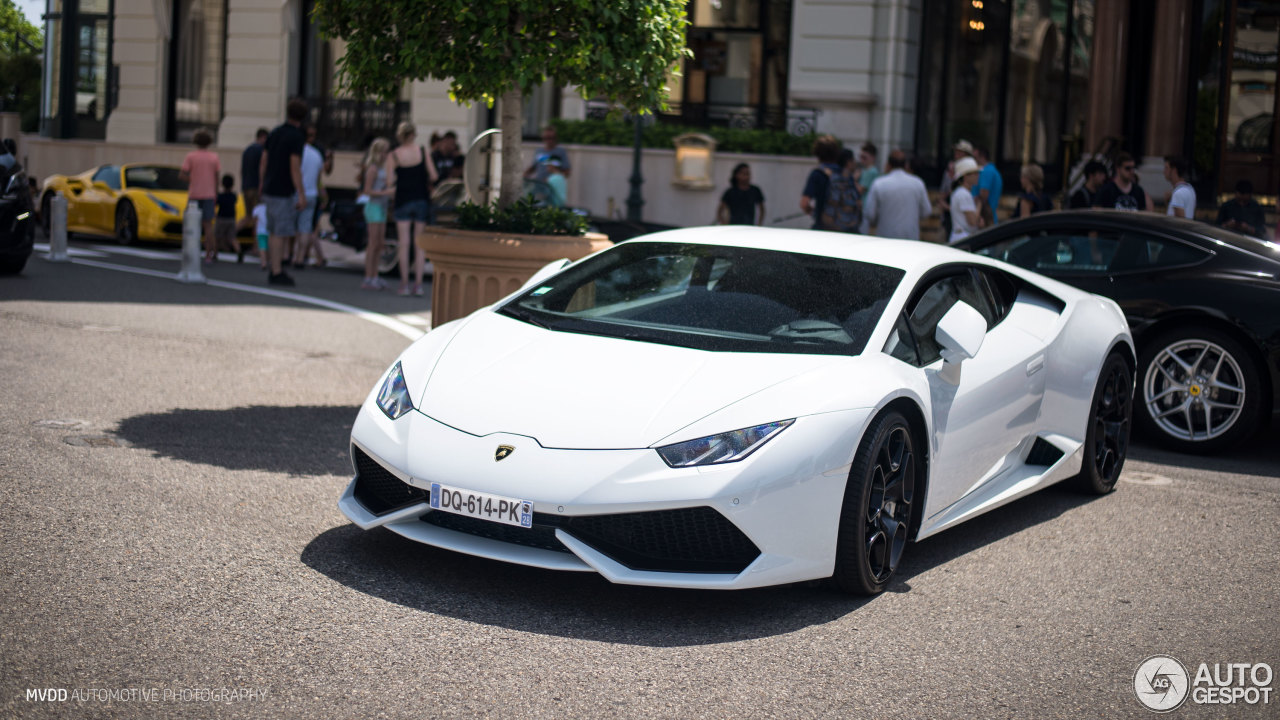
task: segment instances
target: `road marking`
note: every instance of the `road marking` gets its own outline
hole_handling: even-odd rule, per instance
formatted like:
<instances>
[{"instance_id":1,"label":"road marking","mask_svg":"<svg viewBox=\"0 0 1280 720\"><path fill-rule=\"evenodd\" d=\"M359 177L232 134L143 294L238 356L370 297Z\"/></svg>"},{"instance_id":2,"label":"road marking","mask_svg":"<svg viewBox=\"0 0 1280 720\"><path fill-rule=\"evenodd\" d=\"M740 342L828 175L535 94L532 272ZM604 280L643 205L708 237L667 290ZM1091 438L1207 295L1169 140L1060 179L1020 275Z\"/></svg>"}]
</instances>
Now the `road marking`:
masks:
<instances>
[{"instance_id":1,"label":"road marking","mask_svg":"<svg viewBox=\"0 0 1280 720\"><path fill-rule=\"evenodd\" d=\"M68 255L72 257L97 257L99 258L108 257L107 253L98 252L69 246L67 249ZM35 251L47 253L51 252L51 248L49 244L45 243L35 243L33 247Z\"/></svg>"},{"instance_id":2,"label":"road marking","mask_svg":"<svg viewBox=\"0 0 1280 720\"><path fill-rule=\"evenodd\" d=\"M299 293L210 279L205 283L209 286L279 298L317 306L349 314L382 326L411 340L417 340L425 334L424 330L391 317L342 303L305 295ZM173 280L177 277L175 273L119 265L84 259L75 259L71 261L76 264Z\"/></svg>"},{"instance_id":3,"label":"road marking","mask_svg":"<svg viewBox=\"0 0 1280 720\"><path fill-rule=\"evenodd\" d=\"M101 245L90 245L92 249L103 253L128 256L144 259L157 260L181 260L181 251L156 251L116 245L109 246Z\"/></svg>"}]
</instances>

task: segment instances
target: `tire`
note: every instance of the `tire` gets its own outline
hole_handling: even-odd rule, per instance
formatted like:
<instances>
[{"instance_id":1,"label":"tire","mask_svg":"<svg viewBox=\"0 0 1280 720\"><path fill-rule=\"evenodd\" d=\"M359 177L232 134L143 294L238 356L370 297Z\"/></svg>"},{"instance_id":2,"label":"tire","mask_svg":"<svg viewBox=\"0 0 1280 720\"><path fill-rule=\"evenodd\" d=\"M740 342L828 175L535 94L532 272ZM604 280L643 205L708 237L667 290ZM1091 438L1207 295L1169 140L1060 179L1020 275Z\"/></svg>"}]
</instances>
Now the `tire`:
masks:
<instances>
[{"instance_id":1,"label":"tire","mask_svg":"<svg viewBox=\"0 0 1280 720\"><path fill-rule=\"evenodd\" d=\"M1081 471L1073 480L1077 489L1087 494L1103 495L1113 491L1127 456L1131 427L1134 386L1133 375L1124 359L1114 352L1105 360L1093 393L1085 438Z\"/></svg>"},{"instance_id":2,"label":"tire","mask_svg":"<svg viewBox=\"0 0 1280 720\"><path fill-rule=\"evenodd\" d=\"M395 273L398 267L398 240L384 240L384 244L378 259L378 271L379 275L389 275Z\"/></svg>"},{"instance_id":3,"label":"tire","mask_svg":"<svg viewBox=\"0 0 1280 720\"><path fill-rule=\"evenodd\" d=\"M874 420L860 442L850 473L841 507L833 584L842 591L860 595L875 595L883 591L892 578L903 553L911 525L920 467L915 458L914 437L909 421L900 412L888 411Z\"/></svg>"},{"instance_id":4,"label":"tire","mask_svg":"<svg viewBox=\"0 0 1280 720\"><path fill-rule=\"evenodd\" d=\"M21 272L27 263L28 257L4 259L0 260L0 275L8 275L17 274Z\"/></svg>"},{"instance_id":5,"label":"tire","mask_svg":"<svg viewBox=\"0 0 1280 720\"><path fill-rule=\"evenodd\" d=\"M118 204L116 211L115 233L118 244L125 246L135 243L138 239L137 220L137 214L131 202L123 201Z\"/></svg>"},{"instance_id":6,"label":"tire","mask_svg":"<svg viewBox=\"0 0 1280 720\"><path fill-rule=\"evenodd\" d=\"M1213 453L1229 448L1246 439L1262 424L1265 405L1260 370L1246 347L1229 334L1211 327L1191 326L1165 332L1145 343L1139 358L1136 423L1145 435L1174 450L1194 454Z\"/></svg>"},{"instance_id":7,"label":"tire","mask_svg":"<svg viewBox=\"0 0 1280 720\"><path fill-rule=\"evenodd\" d=\"M41 197L40 216L40 220L43 231L47 241L51 236L51 201L54 193L48 192Z\"/></svg>"}]
</instances>

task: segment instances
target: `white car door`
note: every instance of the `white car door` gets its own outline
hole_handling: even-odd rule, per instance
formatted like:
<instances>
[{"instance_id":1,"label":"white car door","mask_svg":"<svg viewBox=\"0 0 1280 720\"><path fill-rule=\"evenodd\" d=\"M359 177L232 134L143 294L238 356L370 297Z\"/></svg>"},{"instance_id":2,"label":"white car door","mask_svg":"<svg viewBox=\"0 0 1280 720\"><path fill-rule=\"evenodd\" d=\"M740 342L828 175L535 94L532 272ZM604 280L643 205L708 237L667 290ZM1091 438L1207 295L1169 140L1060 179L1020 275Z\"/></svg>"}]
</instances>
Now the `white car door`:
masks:
<instances>
[{"instance_id":1,"label":"white car door","mask_svg":"<svg viewBox=\"0 0 1280 720\"><path fill-rule=\"evenodd\" d=\"M1035 429L1044 393L1044 342L1005 320L1013 306L1012 289L1000 287L999 270L957 267L926 279L913 295L913 304L908 304L909 323L916 344L916 364L923 368L930 386L932 421L930 488L925 520L940 513L979 487L997 480L1008 468L1006 458L1018 450ZM939 320L958 302L968 303L987 320L988 329L978 353L947 373L934 334Z\"/></svg>"}]
</instances>

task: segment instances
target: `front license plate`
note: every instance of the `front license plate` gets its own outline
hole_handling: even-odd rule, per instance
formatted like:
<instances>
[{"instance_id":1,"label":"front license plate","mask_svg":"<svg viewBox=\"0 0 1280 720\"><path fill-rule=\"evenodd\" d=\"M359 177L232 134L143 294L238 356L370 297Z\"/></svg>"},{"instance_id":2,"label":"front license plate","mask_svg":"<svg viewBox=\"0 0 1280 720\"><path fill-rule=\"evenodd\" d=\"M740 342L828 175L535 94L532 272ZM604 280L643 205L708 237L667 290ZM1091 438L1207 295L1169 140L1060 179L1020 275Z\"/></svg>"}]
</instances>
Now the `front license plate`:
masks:
<instances>
[{"instance_id":1,"label":"front license plate","mask_svg":"<svg viewBox=\"0 0 1280 720\"><path fill-rule=\"evenodd\" d=\"M431 508L465 516L527 528L532 527L532 503L528 501L451 487L433 482L430 489L430 504Z\"/></svg>"}]
</instances>

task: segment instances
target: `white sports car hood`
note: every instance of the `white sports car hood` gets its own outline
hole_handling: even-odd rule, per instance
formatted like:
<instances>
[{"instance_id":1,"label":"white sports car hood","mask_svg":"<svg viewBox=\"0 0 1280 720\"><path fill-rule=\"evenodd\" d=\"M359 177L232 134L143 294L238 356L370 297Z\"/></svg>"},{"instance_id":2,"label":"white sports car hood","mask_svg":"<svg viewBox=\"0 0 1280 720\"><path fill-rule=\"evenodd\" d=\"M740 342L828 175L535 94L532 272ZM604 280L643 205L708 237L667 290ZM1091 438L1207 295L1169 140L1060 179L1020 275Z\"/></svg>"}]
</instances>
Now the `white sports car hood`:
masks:
<instances>
[{"instance_id":1,"label":"white sports car hood","mask_svg":"<svg viewBox=\"0 0 1280 720\"><path fill-rule=\"evenodd\" d=\"M847 357L792 354L720 353L548 330L483 310L466 322L439 358L415 407L438 421L478 437L500 431L535 438L543 447L570 449L622 449L647 447L706 416L773 385L825 366L848 361ZM780 406L781 416L766 421L792 418Z\"/></svg>"}]
</instances>

